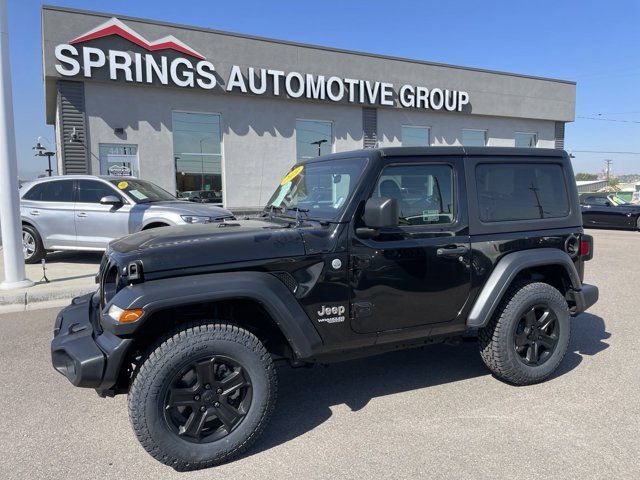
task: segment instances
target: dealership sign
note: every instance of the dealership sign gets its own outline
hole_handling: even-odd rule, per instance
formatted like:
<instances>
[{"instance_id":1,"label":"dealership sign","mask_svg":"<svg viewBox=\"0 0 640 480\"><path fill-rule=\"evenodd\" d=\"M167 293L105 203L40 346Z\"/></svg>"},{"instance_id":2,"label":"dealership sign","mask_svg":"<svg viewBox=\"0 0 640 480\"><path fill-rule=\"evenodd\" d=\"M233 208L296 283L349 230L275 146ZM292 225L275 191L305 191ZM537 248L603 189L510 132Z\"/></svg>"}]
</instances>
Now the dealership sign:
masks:
<instances>
[{"instance_id":1,"label":"dealership sign","mask_svg":"<svg viewBox=\"0 0 640 480\"><path fill-rule=\"evenodd\" d=\"M393 83L298 72L290 72L269 68L244 67L233 65L225 82L219 86L214 64L194 49L172 36L150 41L116 18L115 17L69 42L55 46L56 70L61 76L93 78L99 72L107 73L111 80L142 84L157 84L196 88L207 90L217 89L232 92L279 96L371 105L395 106L395 97L401 107L454 111L461 111L470 101L468 92L450 89L434 88L404 84L397 88ZM141 53L77 45L95 39L115 35L123 38L148 51L157 53ZM161 51L172 51L172 56L163 55Z\"/></svg>"}]
</instances>

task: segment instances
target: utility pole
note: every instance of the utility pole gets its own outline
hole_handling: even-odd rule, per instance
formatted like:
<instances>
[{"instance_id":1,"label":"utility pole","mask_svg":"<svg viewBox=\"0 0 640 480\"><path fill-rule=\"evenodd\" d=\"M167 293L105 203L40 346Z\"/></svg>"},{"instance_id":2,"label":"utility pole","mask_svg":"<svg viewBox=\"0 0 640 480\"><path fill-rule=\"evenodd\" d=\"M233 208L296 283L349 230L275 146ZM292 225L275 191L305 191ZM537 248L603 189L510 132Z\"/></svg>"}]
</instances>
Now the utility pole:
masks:
<instances>
[{"instance_id":1,"label":"utility pole","mask_svg":"<svg viewBox=\"0 0 640 480\"><path fill-rule=\"evenodd\" d=\"M608 159L605 160L606 166L606 179L608 185L610 180L611 166L612 160Z\"/></svg>"},{"instance_id":2,"label":"utility pole","mask_svg":"<svg viewBox=\"0 0 640 480\"><path fill-rule=\"evenodd\" d=\"M18 186L17 157L16 153L10 63L7 9L6 0L0 0L0 206L1 232L4 262L4 271L5 279L0 285L0 289L11 289L32 286L33 282L26 278L21 232L20 205Z\"/></svg>"}]
</instances>

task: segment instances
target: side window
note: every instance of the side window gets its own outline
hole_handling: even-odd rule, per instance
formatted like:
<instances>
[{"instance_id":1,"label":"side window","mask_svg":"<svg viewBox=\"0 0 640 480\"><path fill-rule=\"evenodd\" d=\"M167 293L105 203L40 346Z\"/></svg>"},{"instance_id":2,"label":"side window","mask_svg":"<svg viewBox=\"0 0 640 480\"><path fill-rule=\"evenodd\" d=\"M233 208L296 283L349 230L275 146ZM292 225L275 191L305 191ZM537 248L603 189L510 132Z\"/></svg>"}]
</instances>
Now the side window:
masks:
<instances>
[{"instance_id":1,"label":"side window","mask_svg":"<svg viewBox=\"0 0 640 480\"><path fill-rule=\"evenodd\" d=\"M591 201L589 203L593 205L601 206L605 206L607 204L608 200L607 198L603 197L590 197Z\"/></svg>"},{"instance_id":2,"label":"side window","mask_svg":"<svg viewBox=\"0 0 640 480\"><path fill-rule=\"evenodd\" d=\"M60 180L41 183L36 185L25 194L23 198L28 200L54 202L73 202L73 198L74 194L73 189L73 180Z\"/></svg>"},{"instance_id":3,"label":"side window","mask_svg":"<svg viewBox=\"0 0 640 480\"><path fill-rule=\"evenodd\" d=\"M399 225L405 225L452 224L455 214L453 179L453 170L450 165L440 164L432 164L430 165L393 165L385 168L376 185L372 197L392 197L398 201L400 208Z\"/></svg>"},{"instance_id":4,"label":"side window","mask_svg":"<svg viewBox=\"0 0 640 480\"><path fill-rule=\"evenodd\" d=\"M91 180L78 180L78 203L99 203L101 199L106 196L119 196L115 190L102 182Z\"/></svg>"},{"instance_id":5,"label":"side window","mask_svg":"<svg viewBox=\"0 0 640 480\"><path fill-rule=\"evenodd\" d=\"M543 219L567 217L570 209L562 167L557 164L541 164L502 163L498 164L479 164L476 169L476 178L480 219L485 222Z\"/></svg>"}]
</instances>

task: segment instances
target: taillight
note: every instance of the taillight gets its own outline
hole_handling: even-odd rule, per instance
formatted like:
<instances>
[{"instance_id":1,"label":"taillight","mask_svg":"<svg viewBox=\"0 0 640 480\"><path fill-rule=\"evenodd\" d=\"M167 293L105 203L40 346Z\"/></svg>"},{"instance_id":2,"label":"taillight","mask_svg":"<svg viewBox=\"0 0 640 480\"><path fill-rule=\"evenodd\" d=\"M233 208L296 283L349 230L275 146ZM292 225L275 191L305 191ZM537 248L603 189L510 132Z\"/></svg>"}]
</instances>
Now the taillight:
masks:
<instances>
[{"instance_id":1,"label":"taillight","mask_svg":"<svg viewBox=\"0 0 640 480\"><path fill-rule=\"evenodd\" d=\"M592 259L593 255L593 237L589 235L582 235L580 245L580 255L582 259L586 261Z\"/></svg>"}]
</instances>

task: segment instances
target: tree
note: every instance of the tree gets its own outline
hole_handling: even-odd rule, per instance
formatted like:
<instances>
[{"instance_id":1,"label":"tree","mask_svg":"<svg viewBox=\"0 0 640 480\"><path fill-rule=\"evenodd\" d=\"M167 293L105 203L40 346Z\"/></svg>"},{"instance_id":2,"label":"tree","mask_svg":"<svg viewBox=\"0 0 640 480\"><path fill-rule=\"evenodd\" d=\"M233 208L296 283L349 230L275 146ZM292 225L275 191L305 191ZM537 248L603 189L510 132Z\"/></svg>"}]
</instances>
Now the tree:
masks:
<instances>
[{"instance_id":1,"label":"tree","mask_svg":"<svg viewBox=\"0 0 640 480\"><path fill-rule=\"evenodd\" d=\"M583 173L576 173L575 176L576 181L593 181L598 179L598 178L597 174Z\"/></svg>"}]
</instances>

